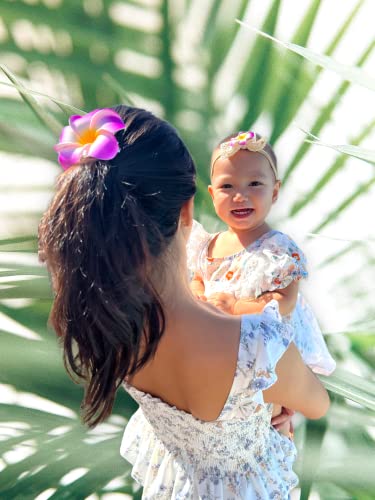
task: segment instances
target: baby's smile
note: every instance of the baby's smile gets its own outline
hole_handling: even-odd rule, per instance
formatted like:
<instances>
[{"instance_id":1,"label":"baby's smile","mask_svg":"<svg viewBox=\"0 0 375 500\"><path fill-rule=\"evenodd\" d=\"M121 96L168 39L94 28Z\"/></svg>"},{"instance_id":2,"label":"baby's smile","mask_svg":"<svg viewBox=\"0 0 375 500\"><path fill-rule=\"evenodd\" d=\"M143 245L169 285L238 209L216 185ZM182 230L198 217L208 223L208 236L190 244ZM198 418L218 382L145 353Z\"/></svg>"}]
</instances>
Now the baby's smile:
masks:
<instances>
[{"instance_id":1,"label":"baby's smile","mask_svg":"<svg viewBox=\"0 0 375 500\"><path fill-rule=\"evenodd\" d=\"M255 209L249 208L240 208L232 210L231 209L231 214L232 214L237 218L245 218L251 214L254 210Z\"/></svg>"}]
</instances>

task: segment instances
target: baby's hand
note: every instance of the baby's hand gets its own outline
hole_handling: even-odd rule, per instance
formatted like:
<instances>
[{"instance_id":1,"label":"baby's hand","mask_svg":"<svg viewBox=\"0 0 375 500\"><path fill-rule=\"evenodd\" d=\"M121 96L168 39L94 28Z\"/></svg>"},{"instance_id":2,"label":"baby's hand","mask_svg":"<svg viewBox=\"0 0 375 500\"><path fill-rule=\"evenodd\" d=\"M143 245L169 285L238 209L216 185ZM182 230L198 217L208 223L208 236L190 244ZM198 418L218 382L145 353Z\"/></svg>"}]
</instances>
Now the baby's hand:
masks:
<instances>
[{"instance_id":1,"label":"baby's hand","mask_svg":"<svg viewBox=\"0 0 375 500\"><path fill-rule=\"evenodd\" d=\"M233 310L236 299L233 294L225 293L221 292L217 292L207 297L207 301L219 309L229 314L233 314Z\"/></svg>"},{"instance_id":2,"label":"baby's hand","mask_svg":"<svg viewBox=\"0 0 375 500\"><path fill-rule=\"evenodd\" d=\"M295 413L295 411L282 406L282 410L280 414L275 416L271 420L271 424L275 429L288 437L292 439L294 434L294 427L292 421L292 417Z\"/></svg>"},{"instance_id":3,"label":"baby's hand","mask_svg":"<svg viewBox=\"0 0 375 500\"><path fill-rule=\"evenodd\" d=\"M196 273L190 283L190 288L195 298L203 300L205 300L205 295L204 297L205 291L205 287L202 278L198 275Z\"/></svg>"}]
</instances>

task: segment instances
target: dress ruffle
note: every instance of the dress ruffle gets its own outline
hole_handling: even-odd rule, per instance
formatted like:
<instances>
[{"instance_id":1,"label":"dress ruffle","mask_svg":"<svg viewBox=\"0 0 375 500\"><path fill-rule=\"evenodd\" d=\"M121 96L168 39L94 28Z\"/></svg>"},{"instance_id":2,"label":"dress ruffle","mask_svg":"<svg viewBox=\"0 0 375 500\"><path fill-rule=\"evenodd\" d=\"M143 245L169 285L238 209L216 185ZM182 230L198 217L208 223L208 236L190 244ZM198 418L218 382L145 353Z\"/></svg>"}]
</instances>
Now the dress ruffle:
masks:
<instances>
[{"instance_id":1,"label":"dress ruffle","mask_svg":"<svg viewBox=\"0 0 375 500\"><path fill-rule=\"evenodd\" d=\"M155 434L140 408L130 420L126 429L121 449L121 455L133 465L131 475L143 488L142 500L266 500L270 499L285 500L289 498L290 491L298 484L298 479L292 468L296 457L296 449L292 441L279 433L272 428L265 460L260 461L256 469L245 474L239 472L223 475L219 468L206 474L201 471L195 471L179 464Z\"/></svg>"},{"instance_id":2,"label":"dress ruffle","mask_svg":"<svg viewBox=\"0 0 375 500\"><path fill-rule=\"evenodd\" d=\"M307 278L308 274L306 267L306 259L304 254L294 241L286 235L277 231L269 232L269 237L263 240L256 254L256 267L253 265L246 265L245 256L242 263L242 278L241 297L249 297L253 296L258 297L263 293L285 288L296 280ZM251 261L254 257L250 252L247 257Z\"/></svg>"},{"instance_id":3,"label":"dress ruffle","mask_svg":"<svg viewBox=\"0 0 375 500\"><path fill-rule=\"evenodd\" d=\"M141 409L138 409L129 421L126 427L120 451L120 453L126 460L132 464L131 476L144 488L142 499L151 500L183 498L190 499L194 498L190 494L192 487L190 480L184 471L175 460L173 456L157 438L151 426L145 417Z\"/></svg>"},{"instance_id":4,"label":"dress ruffle","mask_svg":"<svg viewBox=\"0 0 375 500\"><path fill-rule=\"evenodd\" d=\"M315 373L328 376L336 369L336 363L329 351L325 342L322 332L315 316L310 306L305 300L303 296L299 293L296 306L290 318L284 321L289 321L294 331L294 341L301 354L304 361Z\"/></svg>"}]
</instances>

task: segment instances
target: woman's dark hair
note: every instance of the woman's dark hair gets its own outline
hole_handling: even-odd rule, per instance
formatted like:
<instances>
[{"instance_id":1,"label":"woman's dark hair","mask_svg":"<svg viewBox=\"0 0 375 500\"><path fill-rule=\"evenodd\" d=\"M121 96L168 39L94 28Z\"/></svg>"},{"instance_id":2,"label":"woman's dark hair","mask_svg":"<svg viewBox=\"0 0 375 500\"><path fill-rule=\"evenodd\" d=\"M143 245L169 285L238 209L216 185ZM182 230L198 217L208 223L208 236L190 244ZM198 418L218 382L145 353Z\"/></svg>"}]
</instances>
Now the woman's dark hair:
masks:
<instances>
[{"instance_id":1,"label":"woman's dark hair","mask_svg":"<svg viewBox=\"0 0 375 500\"><path fill-rule=\"evenodd\" d=\"M71 376L84 381L83 420L90 426L94 426L111 414L117 389L127 376L136 373L154 354L165 328L165 318L161 301L150 280L150 274L155 258L162 254L176 233L182 205L195 194L195 165L186 147L173 127L145 110L124 106L112 108L124 119L127 128L115 134L121 149L113 160L91 162L70 168L58 178L57 191L39 226L39 243L41 259L46 261L51 276L55 297L49 320L61 340L64 352L64 364Z\"/></svg>"}]
</instances>

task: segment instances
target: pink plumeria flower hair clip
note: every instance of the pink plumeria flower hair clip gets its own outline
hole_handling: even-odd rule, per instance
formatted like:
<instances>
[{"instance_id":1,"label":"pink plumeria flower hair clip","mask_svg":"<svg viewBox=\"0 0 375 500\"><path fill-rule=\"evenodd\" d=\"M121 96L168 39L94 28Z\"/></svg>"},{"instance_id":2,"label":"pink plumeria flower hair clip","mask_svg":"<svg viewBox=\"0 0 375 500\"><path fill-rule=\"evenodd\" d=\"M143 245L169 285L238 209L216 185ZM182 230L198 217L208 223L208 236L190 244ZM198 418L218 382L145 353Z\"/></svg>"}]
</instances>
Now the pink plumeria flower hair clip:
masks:
<instances>
[{"instance_id":1,"label":"pink plumeria flower hair clip","mask_svg":"<svg viewBox=\"0 0 375 500\"><path fill-rule=\"evenodd\" d=\"M78 115L71 116L69 120L69 126L64 127L60 136L60 142L53 147L58 154L58 160L63 169L66 170L70 167L91 159L109 160L114 158L121 149L116 138L115 133L126 128L126 126L119 114L108 108L103 108L92 111L82 116Z\"/></svg>"},{"instance_id":2,"label":"pink plumeria flower hair clip","mask_svg":"<svg viewBox=\"0 0 375 500\"><path fill-rule=\"evenodd\" d=\"M212 178L215 163L218 159L231 157L241 149L259 153L266 157L269 162L277 181L278 179L278 175L276 165L271 157L264 149L267 143L267 139L264 137L257 137L255 132L251 131L239 132L238 135L232 138L228 141L220 144L220 152L213 162L211 169L211 176Z\"/></svg>"}]
</instances>

